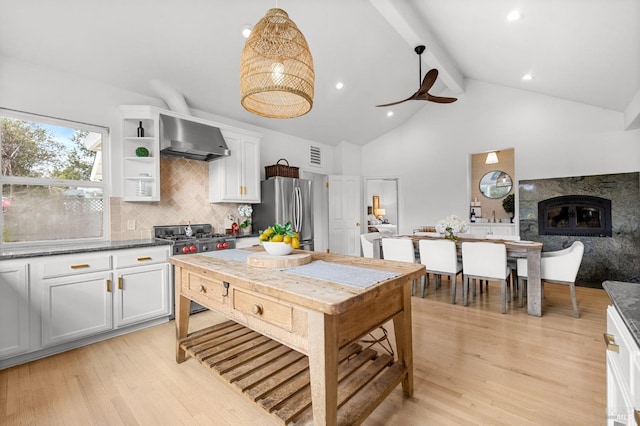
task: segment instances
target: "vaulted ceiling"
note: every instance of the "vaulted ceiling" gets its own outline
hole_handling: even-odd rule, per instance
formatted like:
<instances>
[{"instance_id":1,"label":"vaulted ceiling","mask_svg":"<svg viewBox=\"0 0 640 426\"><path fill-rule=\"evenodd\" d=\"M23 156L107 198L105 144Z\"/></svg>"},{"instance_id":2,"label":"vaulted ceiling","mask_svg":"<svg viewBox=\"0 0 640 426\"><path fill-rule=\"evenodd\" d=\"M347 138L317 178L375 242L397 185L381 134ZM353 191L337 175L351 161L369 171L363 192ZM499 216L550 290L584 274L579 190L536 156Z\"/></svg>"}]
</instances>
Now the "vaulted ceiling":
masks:
<instances>
[{"instance_id":1,"label":"vaulted ceiling","mask_svg":"<svg viewBox=\"0 0 640 426\"><path fill-rule=\"evenodd\" d=\"M149 82L158 78L184 95L189 107L330 145L345 141L362 145L405 122L421 108L447 108L446 104L412 101L388 108L377 108L373 105L404 99L417 90L420 80L415 46L422 43L428 48L422 56L422 72L435 67L441 72L432 93L465 99L465 80L469 78L624 112L640 89L640 0L423 0L243 0L239 1L211 0L114 0L110 1L60 0L50 2L31 0L2 0L0 19L0 55L70 73L150 96L159 97ZM313 56L316 73L314 107L307 115L293 119L269 119L253 115L242 108L239 101L239 61L244 42L240 28L254 24L275 5L285 10L305 35ZM512 22L505 18L514 8L522 12L522 19ZM527 72L534 77L529 82L521 79ZM334 85L342 81L345 87L339 91Z\"/></svg>"}]
</instances>

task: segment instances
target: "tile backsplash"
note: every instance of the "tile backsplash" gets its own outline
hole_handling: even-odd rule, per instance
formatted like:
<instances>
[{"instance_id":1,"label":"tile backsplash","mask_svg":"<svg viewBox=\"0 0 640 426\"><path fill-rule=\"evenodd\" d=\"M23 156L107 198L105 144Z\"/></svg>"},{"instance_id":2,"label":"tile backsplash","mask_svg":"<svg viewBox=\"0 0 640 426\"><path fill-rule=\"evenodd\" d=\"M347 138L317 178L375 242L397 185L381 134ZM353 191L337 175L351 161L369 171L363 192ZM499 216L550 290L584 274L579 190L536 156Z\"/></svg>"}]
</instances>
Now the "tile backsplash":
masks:
<instances>
[{"instance_id":1,"label":"tile backsplash","mask_svg":"<svg viewBox=\"0 0 640 426\"><path fill-rule=\"evenodd\" d=\"M124 240L153 238L153 225L175 225L186 224L189 220L192 224L203 223L208 223L212 225L215 233L224 233L224 219L229 215L238 217L237 204L233 203L216 203L212 204L208 202L209 186L209 163L200 161L169 157L160 157L161 198L160 202L125 202L119 197L110 198L111 220L110 240ZM135 230L128 230L128 224L135 224Z\"/></svg>"}]
</instances>

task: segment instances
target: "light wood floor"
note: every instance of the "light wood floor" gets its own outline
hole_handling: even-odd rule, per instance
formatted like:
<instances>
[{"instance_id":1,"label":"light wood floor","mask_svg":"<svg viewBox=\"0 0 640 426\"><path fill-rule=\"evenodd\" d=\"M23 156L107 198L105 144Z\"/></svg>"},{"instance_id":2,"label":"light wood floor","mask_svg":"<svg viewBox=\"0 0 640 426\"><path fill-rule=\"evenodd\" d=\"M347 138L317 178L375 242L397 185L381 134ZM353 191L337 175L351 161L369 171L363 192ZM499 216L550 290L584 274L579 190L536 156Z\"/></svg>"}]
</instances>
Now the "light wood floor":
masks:
<instances>
[{"instance_id":1,"label":"light wood floor","mask_svg":"<svg viewBox=\"0 0 640 426\"><path fill-rule=\"evenodd\" d=\"M413 315L415 395L404 399L399 386L366 421L364 425L435 425L458 424L523 425L605 425L606 397L605 350L601 335L606 329L606 309L609 301L603 289L577 288L581 318L573 319L568 287L547 284L545 288L544 317L529 317L524 310L510 304L507 315L500 314L499 287L493 283L488 294L481 295L467 307L449 304L449 282L436 291L429 287L426 298L413 297ZM210 373L193 358L179 365L174 362L174 322L165 324L8 369L0 370L0 425L277 425L271 417ZM194 331L223 318L209 312L193 315L190 330Z\"/></svg>"}]
</instances>

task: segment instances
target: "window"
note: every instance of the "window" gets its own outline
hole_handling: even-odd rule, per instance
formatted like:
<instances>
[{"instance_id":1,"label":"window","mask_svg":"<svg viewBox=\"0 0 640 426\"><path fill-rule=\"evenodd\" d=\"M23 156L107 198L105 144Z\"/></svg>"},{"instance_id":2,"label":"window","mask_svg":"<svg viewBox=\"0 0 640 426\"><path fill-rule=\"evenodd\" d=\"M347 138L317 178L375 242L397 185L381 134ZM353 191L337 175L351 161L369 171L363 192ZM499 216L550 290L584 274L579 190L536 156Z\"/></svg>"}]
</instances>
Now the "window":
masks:
<instances>
[{"instance_id":1,"label":"window","mask_svg":"<svg viewBox=\"0 0 640 426\"><path fill-rule=\"evenodd\" d=\"M0 180L2 191L2 213L0 217L2 228L2 244L27 244L106 239L108 219L108 205L105 205L106 182L104 162L108 129L102 127L31 114L0 108L0 146L2 151Z\"/></svg>"}]
</instances>

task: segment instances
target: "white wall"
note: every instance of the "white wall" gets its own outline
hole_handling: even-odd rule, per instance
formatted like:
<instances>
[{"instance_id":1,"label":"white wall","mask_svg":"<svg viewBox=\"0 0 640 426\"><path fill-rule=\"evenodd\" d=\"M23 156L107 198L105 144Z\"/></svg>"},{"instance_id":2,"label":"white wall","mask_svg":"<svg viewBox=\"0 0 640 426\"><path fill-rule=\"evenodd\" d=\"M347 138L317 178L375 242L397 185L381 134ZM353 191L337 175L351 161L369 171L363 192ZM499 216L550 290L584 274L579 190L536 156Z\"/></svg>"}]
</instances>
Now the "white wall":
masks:
<instances>
[{"instance_id":1,"label":"white wall","mask_svg":"<svg viewBox=\"0 0 640 426\"><path fill-rule=\"evenodd\" d=\"M119 105L151 105L168 109L162 100L132 92L51 69L34 66L9 58L0 56L0 107L12 109L108 127L110 131L112 154L112 193L115 197L121 195L121 131L121 118ZM223 117L191 109L192 114L198 117L251 130L263 134L261 149L261 161L263 166L274 164L281 158L286 158L291 165L316 173L325 174L334 174L333 147L282 133L228 119ZM311 144L322 149L323 167L309 165L309 148ZM264 168L260 171L264 178Z\"/></svg>"},{"instance_id":2,"label":"white wall","mask_svg":"<svg viewBox=\"0 0 640 426\"><path fill-rule=\"evenodd\" d=\"M349 176L361 176L361 147L342 140L334 150L334 174Z\"/></svg>"},{"instance_id":3,"label":"white wall","mask_svg":"<svg viewBox=\"0 0 640 426\"><path fill-rule=\"evenodd\" d=\"M361 148L345 142L336 148L194 110L194 115L259 132L264 135L261 153L262 166L272 164L284 157L293 165L317 174L337 174L399 177L400 232L409 232L415 227L434 223L441 218L453 213L466 218L469 198L469 154L490 150L513 147L515 151L515 180L640 171L640 130L623 131L623 114L572 102L471 80L467 80L465 92L456 103L445 105L428 103L404 125ZM161 100L52 70L33 66L0 56L0 106L30 112L105 126L111 129L113 154L116 161L110 166L115 177L121 174L120 114L118 106L122 104L147 104L165 108ZM322 148L323 167L313 167L308 165L310 143ZM113 195L120 195L120 179L113 181Z\"/></svg>"},{"instance_id":4,"label":"white wall","mask_svg":"<svg viewBox=\"0 0 640 426\"><path fill-rule=\"evenodd\" d=\"M507 148L515 148L515 180L640 171L640 130L624 131L622 113L468 79L465 91L456 103L444 105L428 103L404 125L367 144L362 150L362 175L367 176L380 176L383 169L386 175L400 177L400 232L407 233L414 227L431 224L452 213L466 219L468 213L470 154L491 150Z\"/></svg>"}]
</instances>

